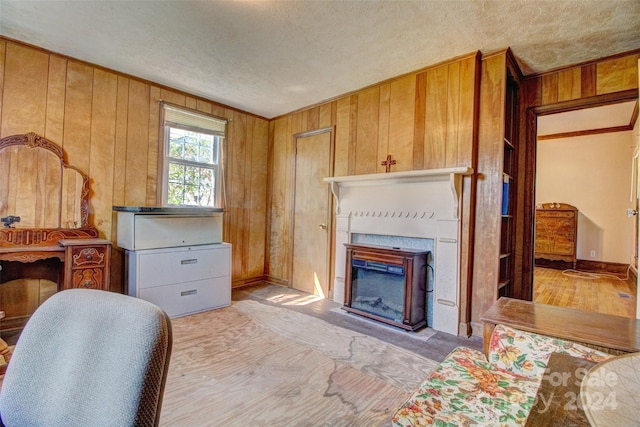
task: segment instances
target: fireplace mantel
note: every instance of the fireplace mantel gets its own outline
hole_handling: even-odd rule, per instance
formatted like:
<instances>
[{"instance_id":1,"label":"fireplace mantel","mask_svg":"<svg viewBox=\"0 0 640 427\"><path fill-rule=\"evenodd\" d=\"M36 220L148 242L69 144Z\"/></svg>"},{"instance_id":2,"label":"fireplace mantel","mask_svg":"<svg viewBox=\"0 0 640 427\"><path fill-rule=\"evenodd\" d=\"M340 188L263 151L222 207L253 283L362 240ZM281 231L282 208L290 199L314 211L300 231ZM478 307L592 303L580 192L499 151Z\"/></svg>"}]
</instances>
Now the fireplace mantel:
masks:
<instances>
[{"instance_id":1,"label":"fireplace mantel","mask_svg":"<svg viewBox=\"0 0 640 427\"><path fill-rule=\"evenodd\" d=\"M336 200L336 214L341 214L340 205L340 186L369 186L418 182L440 180L448 180L451 188L455 213L457 217L462 181L462 176L473 174L473 169L468 167L456 167L452 168L431 169L383 173L330 177L324 178L324 181L330 184L330 188Z\"/></svg>"},{"instance_id":2,"label":"fireplace mantel","mask_svg":"<svg viewBox=\"0 0 640 427\"><path fill-rule=\"evenodd\" d=\"M336 200L335 229L334 301L344 304L345 290L346 254L345 245L351 243L353 234L391 236L406 238L419 238L433 240L434 278L433 307L433 329L457 335L459 331L460 307L461 294L466 291L460 288L460 256L461 252L460 231L460 215L464 176L473 175L473 169L466 167L448 168L323 178L330 186Z\"/></svg>"}]
</instances>

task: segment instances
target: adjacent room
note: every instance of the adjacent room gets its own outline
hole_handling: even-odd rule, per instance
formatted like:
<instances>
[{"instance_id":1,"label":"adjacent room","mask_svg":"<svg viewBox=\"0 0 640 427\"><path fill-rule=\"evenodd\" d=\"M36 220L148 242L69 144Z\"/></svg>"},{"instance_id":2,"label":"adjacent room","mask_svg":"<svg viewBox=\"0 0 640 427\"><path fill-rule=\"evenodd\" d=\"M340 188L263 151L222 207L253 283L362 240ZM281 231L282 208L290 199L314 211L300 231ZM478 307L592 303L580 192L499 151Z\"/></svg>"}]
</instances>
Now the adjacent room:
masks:
<instances>
[{"instance_id":1,"label":"adjacent room","mask_svg":"<svg viewBox=\"0 0 640 427\"><path fill-rule=\"evenodd\" d=\"M640 5L638 1L445 0L155 1L0 1L0 425L325 426L421 426L425 425L568 426L639 425L640 301L637 296L640 194L639 116Z\"/></svg>"}]
</instances>

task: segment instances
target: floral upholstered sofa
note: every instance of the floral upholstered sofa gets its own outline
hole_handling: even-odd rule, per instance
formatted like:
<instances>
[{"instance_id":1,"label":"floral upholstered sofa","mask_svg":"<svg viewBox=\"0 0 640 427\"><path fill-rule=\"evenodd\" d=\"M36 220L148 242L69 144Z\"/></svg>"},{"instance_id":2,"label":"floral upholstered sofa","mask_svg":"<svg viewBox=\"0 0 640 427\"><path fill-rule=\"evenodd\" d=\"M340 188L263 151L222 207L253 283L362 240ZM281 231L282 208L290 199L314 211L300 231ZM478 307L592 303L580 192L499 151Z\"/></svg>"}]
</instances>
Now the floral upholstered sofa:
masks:
<instances>
[{"instance_id":1,"label":"floral upholstered sofa","mask_svg":"<svg viewBox=\"0 0 640 427\"><path fill-rule=\"evenodd\" d=\"M488 358L481 352L470 348L458 347L445 358L415 392L397 411L392 419L392 425L401 427L436 426L524 426L533 406L550 358L554 352L593 362L603 361L613 356L576 343L521 331L502 325L497 325L492 334Z\"/></svg>"}]
</instances>

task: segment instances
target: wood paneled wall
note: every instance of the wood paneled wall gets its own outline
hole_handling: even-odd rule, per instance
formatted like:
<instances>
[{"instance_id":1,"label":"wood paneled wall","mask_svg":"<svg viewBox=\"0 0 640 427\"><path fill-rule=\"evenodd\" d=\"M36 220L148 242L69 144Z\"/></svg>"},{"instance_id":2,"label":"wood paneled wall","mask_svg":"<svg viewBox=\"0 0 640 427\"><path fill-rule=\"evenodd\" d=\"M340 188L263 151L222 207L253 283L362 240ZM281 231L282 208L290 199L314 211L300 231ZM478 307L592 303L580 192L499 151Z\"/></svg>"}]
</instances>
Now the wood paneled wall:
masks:
<instances>
[{"instance_id":1,"label":"wood paneled wall","mask_svg":"<svg viewBox=\"0 0 640 427\"><path fill-rule=\"evenodd\" d=\"M290 175L292 158L293 134L331 126L335 127L335 156L334 174L338 176L385 172L385 167L379 163L390 153L396 162L391 171L403 171L462 166L475 167L476 156L475 139L476 126L477 76L479 69L479 51L465 56L362 89L334 100L274 119L270 124L269 136L270 148L269 224L267 272L270 280L277 283L288 284L290 279L288 266L290 243L292 177ZM471 255L470 237L472 233L473 223L471 203L474 192L473 177L467 177L464 184L462 230L463 249L461 273L463 288L467 290L469 262ZM462 295L464 310L462 323L467 323L467 295Z\"/></svg>"},{"instance_id":2,"label":"wood paneled wall","mask_svg":"<svg viewBox=\"0 0 640 427\"><path fill-rule=\"evenodd\" d=\"M97 227L102 237L116 241L115 217L112 212L112 205L132 205L153 206L161 203L157 198L160 100L230 119L226 144L226 204L224 239L233 244L233 280L236 285L263 278L265 253L268 139L268 121L182 92L0 37L0 137L32 131L61 145L66 154L68 163L79 168L90 177L90 223ZM115 253L111 287L118 291L122 286L121 253Z\"/></svg>"}]
</instances>

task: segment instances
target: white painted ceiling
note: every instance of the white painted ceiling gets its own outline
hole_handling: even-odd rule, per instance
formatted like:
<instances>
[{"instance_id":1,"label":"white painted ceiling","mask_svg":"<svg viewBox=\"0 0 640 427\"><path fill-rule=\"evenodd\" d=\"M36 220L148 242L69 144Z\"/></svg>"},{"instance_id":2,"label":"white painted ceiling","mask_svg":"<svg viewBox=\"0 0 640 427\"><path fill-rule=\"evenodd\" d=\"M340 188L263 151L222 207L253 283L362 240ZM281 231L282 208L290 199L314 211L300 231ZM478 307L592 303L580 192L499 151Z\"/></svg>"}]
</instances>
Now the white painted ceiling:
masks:
<instances>
[{"instance_id":1,"label":"white painted ceiling","mask_svg":"<svg viewBox=\"0 0 640 427\"><path fill-rule=\"evenodd\" d=\"M633 127L637 118L633 115L638 101L628 101L613 104L571 111L547 115L538 116L537 132L538 136L543 136L560 134L570 132L606 129L626 126Z\"/></svg>"},{"instance_id":2,"label":"white painted ceiling","mask_svg":"<svg viewBox=\"0 0 640 427\"><path fill-rule=\"evenodd\" d=\"M172 87L269 118L290 112L414 70L478 50L485 52L511 47L525 75L640 48L640 0L510 0L340 1L152 1L62 1L0 0L0 34L63 54Z\"/></svg>"}]
</instances>

